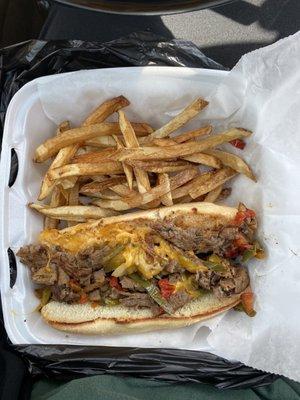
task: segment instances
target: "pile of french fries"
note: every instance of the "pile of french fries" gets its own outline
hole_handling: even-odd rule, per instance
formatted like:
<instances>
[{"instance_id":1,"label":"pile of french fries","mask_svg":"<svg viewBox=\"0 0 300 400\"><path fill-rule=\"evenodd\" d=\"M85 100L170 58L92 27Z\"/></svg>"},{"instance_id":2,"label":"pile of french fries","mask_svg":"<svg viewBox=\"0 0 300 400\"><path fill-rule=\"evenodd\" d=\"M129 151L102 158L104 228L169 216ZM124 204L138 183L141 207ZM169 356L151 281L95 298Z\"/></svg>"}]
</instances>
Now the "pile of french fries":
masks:
<instances>
[{"instance_id":1,"label":"pile of french fries","mask_svg":"<svg viewBox=\"0 0 300 400\"><path fill-rule=\"evenodd\" d=\"M215 148L221 144L250 136L251 132L241 128L230 129L222 133L212 135L212 126L208 125L176 135L176 131L201 112L209 103L199 97L161 128L154 130L148 123L130 122L123 109L131 104L123 95L102 103L86 118L81 127L71 128L69 121L65 121L60 124L54 137L47 140L35 150L34 162L41 163L51 159L53 160L42 182L38 200L45 200L47 204L30 203L30 207L45 215L45 228L55 228L110 216L136 209L148 209L182 203L197 201L215 202L230 191L223 185L240 172L255 181L255 177L250 168L242 158L234 154ZM113 113L118 113L118 122L105 122Z\"/></svg>"}]
</instances>

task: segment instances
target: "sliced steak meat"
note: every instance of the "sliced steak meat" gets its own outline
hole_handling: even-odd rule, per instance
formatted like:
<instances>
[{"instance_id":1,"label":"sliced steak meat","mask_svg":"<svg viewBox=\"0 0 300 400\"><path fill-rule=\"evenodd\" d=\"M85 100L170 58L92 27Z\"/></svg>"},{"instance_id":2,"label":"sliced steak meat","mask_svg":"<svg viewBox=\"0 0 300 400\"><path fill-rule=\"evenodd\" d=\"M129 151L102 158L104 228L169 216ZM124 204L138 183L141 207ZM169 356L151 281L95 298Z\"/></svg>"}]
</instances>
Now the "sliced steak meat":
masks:
<instances>
[{"instance_id":1,"label":"sliced steak meat","mask_svg":"<svg viewBox=\"0 0 300 400\"><path fill-rule=\"evenodd\" d=\"M150 226L154 231L171 244L186 252L191 250L197 253L207 253L212 252L220 256L224 256L228 248L232 246L238 234L246 233L246 240L251 242L253 238L253 233L254 231L251 226L245 223L240 226L229 225L227 226L221 225L203 226L199 225L195 227L182 227L169 220L151 222Z\"/></svg>"},{"instance_id":2,"label":"sliced steak meat","mask_svg":"<svg viewBox=\"0 0 300 400\"><path fill-rule=\"evenodd\" d=\"M54 285L52 288L52 298L57 301L70 303L78 301L80 297L80 293L75 293L71 288L64 285Z\"/></svg>"},{"instance_id":3,"label":"sliced steak meat","mask_svg":"<svg viewBox=\"0 0 300 400\"><path fill-rule=\"evenodd\" d=\"M226 272L219 273L212 270L200 272L197 274L197 278L198 282L200 288L207 290L213 290L214 294L218 297L227 297L234 294L238 294L245 290L249 284L250 280L246 269L241 267L234 266L230 266Z\"/></svg>"},{"instance_id":4,"label":"sliced steak meat","mask_svg":"<svg viewBox=\"0 0 300 400\"><path fill-rule=\"evenodd\" d=\"M158 315L164 314L164 310L159 306L158 305L154 305L151 307L151 311L154 317L156 316L160 316Z\"/></svg>"},{"instance_id":5,"label":"sliced steak meat","mask_svg":"<svg viewBox=\"0 0 300 400\"><path fill-rule=\"evenodd\" d=\"M58 282L57 280L58 285L67 285L69 283L70 279L68 275L62 268L58 268Z\"/></svg>"},{"instance_id":6,"label":"sliced steak meat","mask_svg":"<svg viewBox=\"0 0 300 400\"><path fill-rule=\"evenodd\" d=\"M212 287L213 286L211 281L213 276L217 276L218 275L212 272L214 271L208 270L206 271L202 271L197 274L198 283L200 287L206 290L210 290Z\"/></svg>"},{"instance_id":7,"label":"sliced steak meat","mask_svg":"<svg viewBox=\"0 0 300 400\"><path fill-rule=\"evenodd\" d=\"M110 286L107 280L106 280L102 286L100 288L100 292L103 293L109 292L111 287Z\"/></svg>"},{"instance_id":8,"label":"sliced steak meat","mask_svg":"<svg viewBox=\"0 0 300 400\"><path fill-rule=\"evenodd\" d=\"M21 247L17 253L17 255L22 263L28 266L31 271L34 272L43 267L46 266L49 260L49 251L47 246L39 245L30 245L22 247Z\"/></svg>"},{"instance_id":9,"label":"sliced steak meat","mask_svg":"<svg viewBox=\"0 0 300 400\"><path fill-rule=\"evenodd\" d=\"M105 279L105 274L104 270L100 270L93 272L92 277L93 281L101 286L103 283L104 285Z\"/></svg>"},{"instance_id":10,"label":"sliced steak meat","mask_svg":"<svg viewBox=\"0 0 300 400\"><path fill-rule=\"evenodd\" d=\"M91 283L93 284L89 284L85 286L84 285L83 291L84 289L84 292L88 293L94 291L95 289L99 289L99 284L95 283Z\"/></svg>"},{"instance_id":11,"label":"sliced steak meat","mask_svg":"<svg viewBox=\"0 0 300 400\"><path fill-rule=\"evenodd\" d=\"M151 308L156 305L156 304L150 297L147 293L128 293L126 297L120 299L120 303L124 305L129 307L144 308Z\"/></svg>"},{"instance_id":12,"label":"sliced steak meat","mask_svg":"<svg viewBox=\"0 0 300 400\"><path fill-rule=\"evenodd\" d=\"M223 278L225 279L220 279L219 284L219 289L227 296L229 296L235 293L235 284L234 279L228 278Z\"/></svg>"},{"instance_id":13,"label":"sliced steak meat","mask_svg":"<svg viewBox=\"0 0 300 400\"><path fill-rule=\"evenodd\" d=\"M144 292L145 290L143 287L130 278L125 276L120 278L120 283L123 289L133 291Z\"/></svg>"},{"instance_id":14,"label":"sliced steak meat","mask_svg":"<svg viewBox=\"0 0 300 400\"><path fill-rule=\"evenodd\" d=\"M82 268L89 267L87 268L92 268L93 271L101 269L103 266L102 261L103 257L107 256L111 251L111 249L108 245L104 244L103 246L99 247L92 247L92 246L78 253L77 258L77 262L79 267Z\"/></svg>"},{"instance_id":15,"label":"sliced steak meat","mask_svg":"<svg viewBox=\"0 0 300 400\"><path fill-rule=\"evenodd\" d=\"M239 228L234 226L227 226L229 227L225 227L220 231L219 235L220 237L230 241L233 240L238 233L239 232Z\"/></svg>"},{"instance_id":16,"label":"sliced steak meat","mask_svg":"<svg viewBox=\"0 0 300 400\"><path fill-rule=\"evenodd\" d=\"M186 228L184 229L176 225L171 221L156 221L152 224L152 228L161 236L166 240L180 249L186 251L193 251L200 253L214 252L217 254L224 254L222 249L227 239L221 236L219 230L205 229L194 227Z\"/></svg>"},{"instance_id":17,"label":"sliced steak meat","mask_svg":"<svg viewBox=\"0 0 300 400\"><path fill-rule=\"evenodd\" d=\"M40 268L35 272L34 271L31 275L33 282L44 285L49 286L50 286L56 283L57 279L57 270L56 266L50 263L50 264L44 267Z\"/></svg>"},{"instance_id":18,"label":"sliced steak meat","mask_svg":"<svg viewBox=\"0 0 300 400\"><path fill-rule=\"evenodd\" d=\"M177 226L171 221L156 221L151 224L152 228L162 237L179 248L185 250L195 250L198 248L201 238L197 235L197 228L183 229Z\"/></svg>"},{"instance_id":19,"label":"sliced steak meat","mask_svg":"<svg viewBox=\"0 0 300 400\"><path fill-rule=\"evenodd\" d=\"M125 306L139 308L150 308L155 315L159 315L162 310L143 287L127 276L121 277L118 281L121 285L112 285L108 273L107 277L102 264L105 257L110 257L113 250L110 246L104 244L98 247L90 247L76 254L66 252L58 246L49 247L40 245L31 245L23 247L17 253L23 263L29 267L34 282L51 288L52 298L58 301L70 303L79 301L81 295L87 296L90 301L117 300ZM248 245L247 241L252 234L252 227L243 225L239 226L229 226L210 224L199 224L195 227L181 225L177 226L174 221L165 220L150 222L151 234L146 234L146 245L143 243L147 257L155 262L161 263L161 274L172 286L182 279L184 274L188 274L173 257L161 256L159 261L156 260L156 246L160 245L159 235L171 244L173 250L190 259L196 264L202 262L194 253L204 253L205 258L209 252L222 256L231 245L237 242ZM230 261L222 259L223 270L210 269L196 273L193 277L200 288L211 290L219 297L229 296L240 293L249 285L249 279L247 271L243 268L231 265ZM175 311L193 299L185 290L174 291L171 286L171 293L167 300ZM157 282L154 278L153 282Z\"/></svg>"},{"instance_id":20,"label":"sliced steak meat","mask_svg":"<svg viewBox=\"0 0 300 400\"><path fill-rule=\"evenodd\" d=\"M219 281L217 285L211 287L215 295L220 298L230 296L234 294L238 294L242 292L249 285L250 281L248 273L246 269L241 267L231 267L231 277L220 277Z\"/></svg>"},{"instance_id":21,"label":"sliced steak meat","mask_svg":"<svg viewBox=\"0 0 300 400\"><path fill-rule=\"evenodd\" d=\"M119 299L123 296L127 296L128 294L128 292L117 290L116 288L112 287L106 294L106 296L112 299Z\"/></svg>"},{"instance_id":22,"label":"sliced steak meat","mask_svg":"<svg viewBox=\"0 0 300 400\"><path fill-rule=\"evenodd\" d=\"M168 302L175 311L180 308L193 299L193 297L188 294L185 290L181 290L176 292L169 297Z\"/></svg>"},{"instance_id":23,"label":"sliced steak meat","mask_svg":"<svg viewBox=\"0 0 300 400\"><path fill-rule=\"evenodd\" d=\"M81 281L81 285L84 286L83 289L86 292L90 292L100 288L100 287L104 285L106 279L105 277L105 273L103 270L100 270L93 272L83 284L82 280L79 281Z\"/></svg>"},{"instance_id":24,"label":"sliced steak meat","mask_svg":"<svg viewBox=\"0 0 300 400\"><path fill-rule=\"evenodd\" d=\"M88 276L82 276L84 277L77 278L77 280L80 286L85 287L91 285L92 276L90 275L86 275Z\"/></svg>"},{"instance_id":25,"label":"sliced steak meat","mask_svg":"<svg viewBox=\"0 0 300 400\"><path fill-rule=\"evenodd\" d=\"M78 265L76 255L69 253L66 252L60 249L56 249L58 250L51 256L51 263L53 263L64 270L68 275L76 279L82 278L91 275L92 271L92 268L81 265Z\"/></svg>"},{"instance_id":26,"label":"sliced steak meat","mask_svg":"<svg viewBox=\"0 0 300 400\"><path fill-rule=\"evenodd\" d=\"M100 291L99 290L95 290L91 292L88 295L89 300L92 301L100 301L101 299Z\"/></svg>"},{"instance_id":27,"label":"sliced steak meat","mask_svg":"<svg viewBox=\"0 0 300 400\"><path fill-rule=\"evenodd\" d=\"M179 273L174 273L169 275L168 278L170 284L174 284L173 285L182 280L182 275L178 272Z\"/></svg>"},{"instance_id":28,"label":"sliced steak meat","mask_svg":"<svg viewBox=\"0 0 300 400\"><path fill-rule=\"evenodd\" d=\"M170 274L184 272L184 270L176 260L170 260L167 264L164 269L164 272L166 272Z\"/></svg>"},{"instance_id":29,"label":"sliced steak meat","mask_svg":"<svg viewBox=\"0 0 300 400\"><path fill-rule=\"evenodd\" d=\"M246 269L242 267L235 267L233 270L233 277L235 285L235 292L236 294L240 293L245 290L250 283L250 281L248 273Z\"/></svg>"}]
</instances>

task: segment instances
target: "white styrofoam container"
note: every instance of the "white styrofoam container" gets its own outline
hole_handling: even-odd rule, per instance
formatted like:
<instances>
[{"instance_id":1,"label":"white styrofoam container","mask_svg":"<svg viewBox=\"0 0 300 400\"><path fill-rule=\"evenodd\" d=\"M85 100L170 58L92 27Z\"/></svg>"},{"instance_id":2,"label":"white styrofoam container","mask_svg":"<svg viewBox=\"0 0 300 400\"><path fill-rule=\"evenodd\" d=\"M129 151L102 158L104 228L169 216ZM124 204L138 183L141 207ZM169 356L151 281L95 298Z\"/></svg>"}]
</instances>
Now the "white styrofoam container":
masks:
<instances>
[{"instance_id":1,"label":"white styrofoam container","mask_svg":"<svg viewBox=\"0 0 300 400\"><path fill-rule=\"evenodd\" d=\"M62 344L109 345L118 346L118 338L101 338L94 336L90 336L66 334L51 328L42 321L39 313L35 311L38 301L34 294L33 287L28 270L17 259L17 277L14 286L10 289L10 274L7 250L9 248L15 253L22 245L34 242L42 228L42 218L27 207L28 203L37 199L41 178L47 169L47 165L33 164L32 159L35 148L48 137L52 136L56 126L47 116L44 111L38 93L37 84L50 77L44 77L35 80L27 84L15 94L9 105L6 116L3 138L0 173L0 286L5 327L10 340L15 344ZM189 74L192 69L168 67L150 67L143 70L143 79L148 81L152 79L158 80L166 76L185 78L188 85L192 84L188 79L196 80L200 88L199 95L206 97L212 92L228 72L200 69L193 69L193 75ZM15 150L18 158L19 166L17 177L12 187L8 187L11 157L11 149ZM119 79L124 72L131 68L111 68L110 76L117 75ZM205 345L201 350L210 350ZM126 94L120 87L120 93Z\"/></svg>"}]
</instances>

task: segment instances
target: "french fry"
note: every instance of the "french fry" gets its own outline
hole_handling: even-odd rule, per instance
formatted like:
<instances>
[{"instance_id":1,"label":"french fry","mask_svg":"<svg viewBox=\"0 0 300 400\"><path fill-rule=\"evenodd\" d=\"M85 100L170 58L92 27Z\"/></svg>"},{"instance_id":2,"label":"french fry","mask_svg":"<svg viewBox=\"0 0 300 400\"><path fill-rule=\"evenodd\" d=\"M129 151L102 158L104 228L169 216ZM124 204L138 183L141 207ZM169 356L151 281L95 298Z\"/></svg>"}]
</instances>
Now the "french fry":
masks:
<instances>
[{"instance_id":1,"label":"french fry","mask_svg":"<svg viewBox=\"0 0 300 400\"><path fill-rule=\"evenodd\" d=\"M181 185L187 182L198 174L197 170L193 168L180 172L173 176L169 178L169 182L164 181L164 182L151 189L147 192L143 193L136 193L120 200L96 200L92 203L102 208L109 208L119 211L123 211L138 207L141 208L146 205L160 198L171 190L171 191L177 188Z\"/></svg>"},{"instance_id":2,"label":"french fry","mask_svg":"<svg viewBox=\"0 0 300 400\"><path fill-rule=\"evenodd\" d=\"M169 177L167 173L159 173L158 177L158 181L159 185L167 184L169 186L169 190L165 195L161 196L161 201L163 205L168 206L172 206L173 204Z\"/></svg>"},{"instance_id":3,"label":"french fry","mask_svg":"<svg viewBox=\"0 0 300 400\"><path fill-rule=\"evenodd\" d=\"M201 152L208 149L237 138L250 136L251 132L240 128L234 128L225 132L202 140L183 143L172 146L162 147L143 147L132 149L119 149L112 157L116 160L122 161L131 160L144 160L159 159L163 160L186 156Z\"/></svg>"},{"instance_id":4,"label":"french fry","mask_svg":"<svg viewBox=\"0 0 300 400\"><path fill-rule=\"evenodd\" d=\"M117 215L117 213L112 210L105 210L95 206L71 206L51 207L32 203L28 205L33 209L43 214L54 219L70 221L82 222L86 222L87 219L100 219L109 216Z\"/></svg>"},{"instance_id":5,"label":"french fry","mask_svg":"<svg viewBox=\"0 0 300 400\"><path fill-rule=\"evenodd\" d=\"M118 200L96 200L92 203L102 208L107 209L105 208L112 209L118 211L123 211L139 207L146 204L158 199L169 191L169 186L166 182L153 188L146 192L142 193L136 193L135 195Z\"/></svg>"},{"instance_id":6,"label":"french fry","mask_svg":"<svg viewBox=\"0 0 300 400\"><path fill-rule=\"evenodd\" d=\"M122 197L116 193L109 189L107 189L101 192L96 192L89 196L93 199L96 198L108 200L118 200L122 199Z\"/></svg>"},{"instance_id":7,"label":"french fry","mask_svg":"<svg viewBox=\"0 0 300 400\"><path fill-rule=\"evenodd\" d=\"M129 164L134 167L150 172L157 173L165 173L181 171L185 169L191 165L189 162L181 160L175 161L166 161L154 160L146 161L137 160L133 161L130 161Z\"/></svg>"},{"instance_id":8,"label":"french fry","mask_svg":"<svg viewBox=\"0 0 300 400\"><path fill-rule=\"evenodd\" d=\"M102 122L106 118L113 112L120 108L118 107L127 105L128 101L121 96L118 98L104 103L99 107L86 119L83 125L88 126L91 122L92 124L96 115L98 122ZM50 168L51 169L59 167L69 163L70 159L75 155L79 148L79 144L74 144L61 149L58 153ZM41 191L38 199L43 200L50 193L53 188L53 183L51 183L47 174L46 175L42 184ZM64 189L72 188L75 184L77 179L76 177L72 177L61 182ZM64 122L60 124L57 134L58 135L70 129L70 125L68 121L64 121Z\"/></svg>"},{"instance_id":9,"label":"french fry","mask_svg":"<svg viewBox=\"0 0 300 400\"><path fill-rule=\"evenodd\" d=\"M207 194L204 199L205 202L209 202L214 203L219 197L220 196L223 189L223 185L221 185L212 190L208 193Z\"/></svg>"},{"instance_id":10,"label":"french fry","mask_svg":"<svg viewBox=\"0 0 300 400\"><path fill-rule=\"evenodd\" d=\"M133 188L134 180L133 168L129 165L126 163L122 162L123 170L127 179L127 183L130 190L131 189Z\"/></svg>"},{"instance_id":11,"label":"french fry","mask_svg":"<svg viewBox=\"0 0 300 400\"><path fill-rule=\"evenodd\" d=\"M189 195L190 190L191 190L199 185L203 185L204 184L213 177L214 174L213 171L209 171L211 172L204 173L200 175L199 173L194 177L186 183L177 188L172 190L172 196L173 200L179 199Z\"/></svg>"},{"instance_id":12,"label":"french fry","mask_svg":"<svg viewBox=\"0 0 300 400\"><path fill-rule=\"evenodd\" d=\"M139 143L134 131L134 130L131 124L127 118L124 112L120 110L118 113L119 115L119 121L120 129L124 138L125 144L128 148L135 147L139 147Z\"/></svg>"},{"instance_id":13,"label":"french fry","mask_svg":"<svg viewBox=\"0 0 300 400\"><path fill-rule=\"evenodd\" d=\"M135 190L129 188L128 185L122 184L118 185L116 185L111 187L110 189L119 195L124 197L131 196L137 193Z\"/></svg>"},{"instance_id":14,"label":"french fry","mask_svg":"<svg viewBox=\"0 0 300 400\"><path fill-rule=\"evenodd\" d=\"M191 155L183 157L183 160L199 164L201 164L215 168L221 168L222 164L218 158L212 155L201 153L196 153Z\"/></svg>"},{"instance_id":15,"label":"french fry","mask_svg":"<svg viewBox=\"0 0 300 400\"><path fill-rule=\"evenodd\" d=\"M136 136L142 137L147 136L152 133L154 132L154 130L150 124L143 122L131 122L130 120L131 125L133 128L135 132Z\"/></svg>"},{"instance_id":16,"label":"french fry","mask_svg":"<svg viewBox=\"0 0 300 400\"><path fill-rule=\"evenodd\" d=\"M83 144L86 140L91 139L95 137L104 135L105 136L109 135L118 134L119 130L118 126L113 123L104 123L103 123L71 129L66 131L59 135L54 137L47 140L36 149L34 159L35 162L41 162L45 161L56 154L59 150L65 147L75 144Z\"/></svg>"},{"instance_id":17,"label":"french fry","mask_svg":"<svg viewBox=\"0 0 300 400\"><path fill-rule=\"evenodd\" d=\"M175 137L170 138L177 143L177 144L185 142L189 140L195 139L197 137L206 135L211 133L212 131L212 126L210 125L208 125L201 128L194 130L189 131L181 134Z\"/></svg>"},{"instance_id":18,"label":"french fry","mask_svg":"<svg viewBox=\"0 0 300 400\"><path fill-rule=\"evenodd\" d=\"M151 145L161 146L162 147L176 144L192 139L192 137L200 136L200 132L203 132L204 127L194 131L186 132L187 135L191 136L190 139L179 141L181 136L186 134L179 135L178 137L171 138L154 139L149 142L149 138L146 135L150 134L153 129L148 124L142 123L131 123L137 137L139 137L139 144L142 145L146 144ZM112 147L116 144L112 136L100 136L92 139L87 140L84 144L95 147Z\"/></svg>"},{"instance_id":19,"label":"french fry","mask_svg":"<svg viewBox=\"0 0 300 400\"><path fill-rule=\"evenodd\" d=\"M126 201L122 199L118 200L96 199L91 203L99 207L102 209L108 209L118 211L125 211L135 207L134 206L130 206Z\"/></svg>"},{"instance_id":20,"label":"french fry","mask_svg":"<svg viewBox=\"0 0 300 400\"><path fill-rule=\"evenodd\" d=\"M115 142L114 138L111 136L101 136L85 141L85 145L86 145L99 148L114 147L116 143Z\"/></svg>"},{"instance_id":21,"label":"french fry","mask_svg":"<svg viewBox=\"0 0 300 400\"><path fill-rule=\"evenodd\" d=\"M70 122L68 120L64 120L66 121L61 122L58 127L56 133L56 135L59 135L65 131L70 129Z\"/></svg>"},{"instance_id":22,"label":"french fry","mask_svg":"<svg viewBox=\"0 0 300 400\"><path fill-rule=\"evenodd\" d=\"M123 135L126 147L131 148L139 147L139 143L135 134L134 130L131 125L129 121L122 110L118 111L119 117L119 121L120 129ZM147 172L138 168L137 166L133 168L137 183L139 192L142 193L149 191L151 187Z\"/></svg>"},{"instance_id":23,"label":"french fry","mask_svg":"<svg viewBox=\"0 0 300 400\"><path fill-rule=\"evenodd\" d=\"M116 151L116 147L111 147L113 148L107 148L100 151L90 152L85 153L75 156L71 161L73 164L78 163L96 163L101 162L105 160L108 160L110 156L114 154Z\"/></svg>"},{"instance_id":24,"label":"french fry","mask_svg":"<svg viewBox=\"0 0 300 400\"><path fill-rule=\"evenodd\" d=\"M210 149L212 150L206 150L205 153L212 156L217 158L221 161L223 165L227 166L242 174L246 175L249 178L256 182L257 181L255 176L251 169L244 160L240 157L234 154L219 150L215 149Z\"/></svg>"},{"instance_id":25,"label":"french fry","mask_svg":"<svg viewBox=\"0 0 300 400\"><path fill-rule=\"evenodd\" d=\"M158 139L153 139L149 145L154 146L164 147L168 146L175 145L177 144L175 140L167 138L160 138L162 139L156 138ZM146 144L147 144L147 137L143 137L145 138L139 138L141 139L139 141L141 145Z\"/></svg>"},{"instance_id":26,"label":"french fry","mask_svg":"<svg viewBox=\"0 0 300 400\"><path fill-rule=\"evenodd\" d=\"M77 177L73 176L75 177L66 178L60 181L60 185L65 189L67 190L73 188L77 181Z\"/></svg>"},{"instance_id":27,"label":"french fry","mask_svg":"<svg viewBox=\"0 0 300 400\"><path fill-rule=\"evenodd\" d=\"M103 192L103 191L112 187L120 184L126 182L126 178L121 176L120 177L108 178L107 179L102 181L103 182L94 182L88 183L80 188L80 193L82 194L89 195L93 196L94 193L98 193Z\"/></svg>"},{"instance_id":28,"label":"french fry","mask_svg":"<svg viewBox=\"0 0 300 400\"><path fill-rule=\"evenodd\" d=\"M69 189L68 194L68 203L66 203L70 206L76 206L80 204L79 201L79 186L78 179L77 181L73 187ZM73 226L75 223L71 221L68 221L68 226Z\"/></svg>"},{"instance_id":29,"label":"french fry","mask_svg":"<svg viewBox=\"0 0 300 400\"><path fill-rule=\"evenodd\" d=\"M238 173L229 167L225 167L221 169L213 172L213 174L212 178L201 184L198 184L193 187L189 190L188 194L194 199L211 191L217 187L221 185L230 179Z\"/></svg>"},{"instance_id":30,"label":"french fry","mask_svg":"<svg viewBox=\"0 0 300 400\"><path fill-rule=\"evenodd\" d=\"M153 129L148 123L131 122L131 124L135 132L136 136L138 136L141 143L146 141L148 135L152 133ZM111 135L107 136L103 135L105 136L101 136L90 139L85 142L88 145L96 147L108 147L115 146L115 142ZM112 122L113 130L114 130L116 135L120 135L121 133L119 125L117 122Z\"/></svg>"},{"instance_id":31,"label":"french fry","mask_svg":"<svg viewBox=\"0 0 300 400\"><path fill-rule=\"evenodd\" d=\"M154 130L148 123L142 122L131 122L130 120L130 123L135 132L136 136L140 137L144 137L149 135L154 132ZM121 131L118 133L121 134Z\"/></svg>"},{"instance_id":32,"label":"french fry","mask_svg":"<svg viewBox=\"0 0 300 400\"><path fill-rule=\"evenodd\" d=\"M196 116L200 111L208 105L208 102L201 98L197 98L182 111L171 120L165 125L151 134L148 138L162 138L170 135L170 134L184 125L190 120Z\"/></svg>"},{"instance_id":33,"label":"french fry","mask_svg":"<svg viewBox=\"0 0 300 400\"><path fill-rule=\"evenodd\" d=\"M133 168L129 165L126 163L122 162L122 166L126 177L129 188L132 189L133 185ZM123 149L124 147L123 143L121 141L118 137L114 136L113 137L117 145L118 150L119 149Z\"/></svg>"},{"instance_id":34,"label":"french fry","mask_svg":"<svg viewBox=\"0 0 300 400\"><path fill-rule=\"evenodd\" d=\"M77 144L76 146L69 146L64 148L60 150L51 164L48 170L43 179L41 186L39 195L37 200L42 200L46 198L50 194L54 187L56 183L51 181L49 178L50 171L54 169L62 166L70 162L70 161L75 154L78 148ZM57 137L65 131L70 129L69 121L63 121L59 126L57 132Z\"/></svg>"},{"instance_id":35,"label":"french fry","mask_svg":"<svg viewBox=\"0 0 300 400\"><path fill-rule=\"evenodd\" d=\"M68 205L72 206L79 205L79 183L77 182L74 186L74 187L69 190L68 197Z\"/></svg>"},{"instance_id":36,"label":"french fry","mask_svg":"<svg viewBox=\"0 0 300 400\"><path fill-rule=\"evenodd\" d=\"M52 192L51 197L50 203L50 207L56 207L64 205L66 200L65 199L59 187L60 186L55 186ZM56 219L54 219L50 217L45 217L44 224L44 229L54 229L58 227L60 221Z\"/></svg>"},{"instance_id":37,"label":"french fry","mask_svg":"<svg viewBox=\"0 0 300 400\"><path fill-rule=\"evenodd\" d=\"M178 198L174 199L173 202L175 204L183 204L192 202L194 200L188 195Z\"/></svg>"},{"instance_id":38,"label":"french fry","mask_svg":"<svg viewBox=\"0 0 300 400\"><path fill-rule=\"evenodd\" d=\"M191 198L191 196L187 195L180 198L178 198L174 200L174 204L181 204L193 202L197 202L204 201L204 196L199 196L199 197L195 199Z\"/></svg>"},{"instance_id":39,"label":"french fry","mask_svg":"<svg viewBox=\"0 0 300 400\"><path fill-rule=\"evenodd\" d=\"M94 110L92 112L85 120L82 126L86 126L95 124L103 122L106 119L112 114L117 111L124 107L128 106L131 103L123 96L119 96L112 99L106 101L99 106Z\"/></svg>"},{"instance_id":40,"label":"french fry","mask_svg":"<svg viewBox=\"0 0 300 400\"><path fill-rule=\"evenodd\" d=\"M95 175L88 177L89 176L79 178L82 179L84 178L89 179L96 182L102 182L110 178L111 177L116 177L119 175L111 175L113 176L105 175ZM87 183L89 182L84 182Z\"/></svg>"},{"instance_id":41,"label":"french fry","mask_svg":"<svg viewBox=\"0 0 300 400\"><path fill-rule=\"evenodd\" d=\"M52 193L49 205L31 204L30 206L45 216L45 228L58 227L59 221L64 219L71 227L74 223L90 221L112 215L116 215L120 211L127 211L135 208L146 209L157 207L161 204L168 206L196 201L215 202L231 191L223 188L223 184L238 173L242 173L255 181L255 176L243 159L233 154L214 148L220 144L249 136L251 132L241 128L230 129L217 135L209 136L212 131L212 126L208 125L179 134L170 135L193 118L209 103L199 97L158 130L154 131L152 127L146 123L134 123L129 121L122 109L130 104L124 96L118 96L103 103L90 113L80 128L70 129L68 121L62 122L57 131L57 136L47 140L36 149L35 162L42 162L55 155L55 157L42 183L39 199L43 199ZM106 118L117 111L119 116L119 122L105 122ZM87 196L91 204L80 205L79 195ZM204 173L200 172L199 165L211 167L215 170Z\"/></svg>"},{"instance_id":42,"label":"french fry","mask_svg":"<svg viewBox=\"0 0 300 400\"><path fill-rule=\"evenodd\" d=\"M91 115L86 118L82 126L87 126L96 122L100 123L104 121L108 116L122 107L129 105L129 101L122 96L118 96L120 97L105 102L99 106L96 110L93 111ZM63 180L61 183L64 189L68 189L73 188L77 180L76 176L71 178ZM79 144L74 144L72 148L70 145L70 153L73 151L75 155L79 148ZM69 124L65 124L60 131L65 131L68 129L70 129ZM59 167L70 162L67 160L64 164L60 165L56 165L55 167ZM64 152L64 149L61 149L60 152Z\"/></svg>"},{"instance_id":43,"label":"french fry","mask_svg":"<svg viewBox=\"0 0 300 400\"><path fill-rule=\"evenodd\" d=\"M75 176L89 176L97 174L102 175L123 173L122 165L120 162L110 161L103 163L89 163L67 164L62 167L54 169L50 171L49 176L50 180L54 180L67 178Z\"/></svg>"},{"instance_id":44,"label":"french fry","mask_svg":"<svg viewBox=\"0 0 300 400\"><path fill-rule=\"evenodd\" d=\"M169 178L170 182L170 186L172 193L172 198L174 198L173 195L173 191L192 180L199 175L199 170L196 168L191 167L174 175Z\"/></svg>"}]
</instances>

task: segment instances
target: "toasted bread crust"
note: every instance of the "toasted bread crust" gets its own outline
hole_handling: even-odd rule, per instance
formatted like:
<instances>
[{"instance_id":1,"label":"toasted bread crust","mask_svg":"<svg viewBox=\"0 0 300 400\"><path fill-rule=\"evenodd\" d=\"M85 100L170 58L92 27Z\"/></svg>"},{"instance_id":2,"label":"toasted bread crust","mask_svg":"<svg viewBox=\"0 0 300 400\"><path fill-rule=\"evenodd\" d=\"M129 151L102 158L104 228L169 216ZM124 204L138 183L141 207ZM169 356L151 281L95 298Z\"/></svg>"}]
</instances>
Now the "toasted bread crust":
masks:
<instances>
[{"instance_id":1,"label":"toasted bread crust","mask_svg":"<svg viewBox=\"0 0 300 400\"><path fill-rule=\"evenodd\" d=\"M42 314L47 323L55 328L66 332L83 334L114 335L128 333L146 332L155 330L168 329L172 329L187 326L213 317L232 308L239 303L241 294L220 300L211 294L209 294L186 305L179 310L172 316L165 315L158 317L154 317L149 310L135 310L120 306L112 307L100 306L95 309L88 304L82 305L71 305L55 302L51 302L42 308Z\"/></svg>"}]
</instances>

